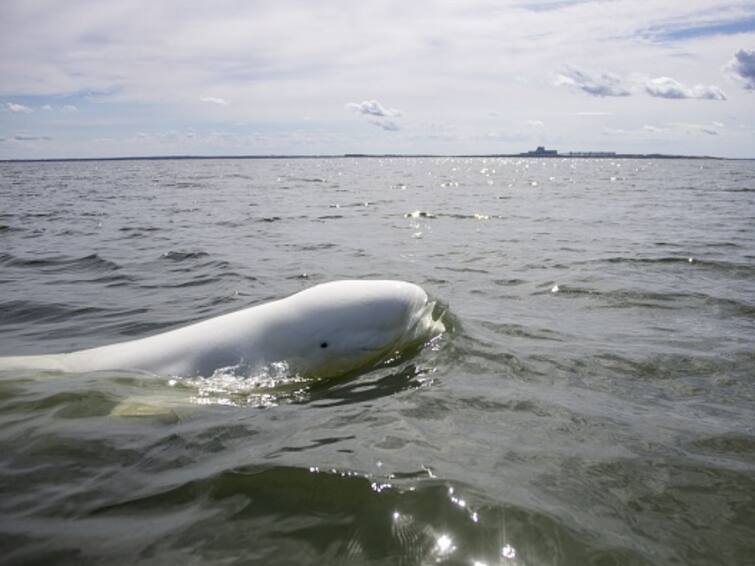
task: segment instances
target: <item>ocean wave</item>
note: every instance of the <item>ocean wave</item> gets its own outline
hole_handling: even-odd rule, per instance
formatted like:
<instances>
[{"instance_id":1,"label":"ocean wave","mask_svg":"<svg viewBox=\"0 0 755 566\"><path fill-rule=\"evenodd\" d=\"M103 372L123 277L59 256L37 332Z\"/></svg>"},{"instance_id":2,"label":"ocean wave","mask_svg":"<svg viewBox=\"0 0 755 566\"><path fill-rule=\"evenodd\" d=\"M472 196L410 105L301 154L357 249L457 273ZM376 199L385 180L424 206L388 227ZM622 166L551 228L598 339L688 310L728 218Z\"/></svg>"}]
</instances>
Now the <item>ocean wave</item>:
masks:
<instances>
[{"instance_id":1,"label":"ocean wave","mask_svg":"<svg viewBox=\"0 0 755 566\"><path fill-rule=\"evenodd\" d=\"M741 300L715 296L703 293L661 292L633 289L618 289L604 290L593 288L562 284L548 290L537 290L532 295L540 295L548 293L556 294L561 297L584 297L606 302L612 307L645 307L655 309L688 309L694 307L713 307L721 309L722 313L733 316L755 317L755 305Z\"/></svg>"},{"instance_id":2,"label":"ocean wave","mask_svg":"<svg viewBox=\"0 0 755 566\"><path fill-rule=\"evenodd\" d=\"M57 322L66 321L77 318L101 315L105 313L107 309L91 306L80 306L58 303L23 300L0 301L0 324L13 324L39 322Z\"/></svg>"},{"instance_id":3,"label":"ocean wave","mask_svg":"<svg viewBox=\"0 0 755 566\"><path fill-rule=\"evenodd\" d=\"M574 264L602 263L617 264L640 265L687 265L691 268L711 270L731 274L751 275L755 276L755 266L738 262L703 259L692 256L667 256L654 258L636 257L622 257L618 256L580 262ZM706 246L710 247L713 244L707 243Z\"/></svg>"},{"instance_id":4,"label":"ocean wave","mask_svg":"<svg viewBox=\"0 0 755 566\"><path fill-rule=\"evenodd\" d=\"M118 263L103 258L96 253L81 257L53 256L34 258L22 258L9 253L0 253L0 266L20 268L38 269L46 273L71 272L93 272L114 271L122 268Z\"/></svg>"},{"instance_id":5,"label":"ocean wave","mask_svg":"<svg viewBox=\"0 0 755 566\"><path fill-rule=\"evenodd\" d=\"M181 251L172 250L163 253L161 257L164 259L175 262L180 262L188 260L194 260L200 258L207 257L209 254L203 251Z\"/></svg>"}]
</instances>

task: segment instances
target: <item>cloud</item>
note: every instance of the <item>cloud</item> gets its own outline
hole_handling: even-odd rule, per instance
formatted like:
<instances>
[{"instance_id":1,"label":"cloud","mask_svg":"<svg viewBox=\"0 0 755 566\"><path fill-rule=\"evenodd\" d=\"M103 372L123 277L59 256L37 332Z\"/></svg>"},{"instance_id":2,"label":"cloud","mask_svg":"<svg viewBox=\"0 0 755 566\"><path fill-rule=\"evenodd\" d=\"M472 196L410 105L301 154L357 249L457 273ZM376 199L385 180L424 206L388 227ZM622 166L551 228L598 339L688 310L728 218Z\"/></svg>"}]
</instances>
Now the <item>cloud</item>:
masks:
<instances>
[{"instance_id":1,"label":"cloud","mask_svg":"<svg viewBox=\"0 0 755 566\"><path fill-rule=\"evenodd\" d=\"M359 103L349 102L346 107L356 112L364 115L380 117L397 117L402 115L402 112L396 109L386 109L376 100L366 100Z\"/></svg>"},{"instance_id":2,"label":"cloud","mask_svg":"<svg viewBox=\"0 0 755 566\"><path fill-rule=\"evenodd\" d=\"M579 111L570 115L585 117L593 117L610 116L614 114L611 112L597 111Z\"/></svg>"},{"instance_id":3,"label":"cloud","mask_svg":"<svg viewBox=\"0 0 755 566\"><path fill-rule=\"evenodd\" d=\"M602 97L614 96L618 97L631 95L631 91L620 76L610 73L589 74L584 71L574 68L570 68L566 71L558 75L555 82L556 85L579 89L591 95ZM700 84L689 87L670 77L659 77L646 80L644 84L644 89L647 94L653 97L672 99L690 99L727 100L725 93L718 87L714 85L707 86ZM576 115L601 115L604 113L594 112L583 112ZM632 81L636 84L636 78Z\"/></svg>"},{"instance_id":4,"label":"cloud","mask_svg":"<svg viewBox=\"0 0 755 566\"><path fill-rule=\"evenodd\" d=\"M605 97L609 96L618 97L630 95L630 91L622 85L622 79L617 75L610 73L589 74L576 68L569 68L557 76L555 84L559 86L567 86L581 90L593 96Z\"/></svg>"},{"instance_id":5,"label":"cloud","mask_svg":"<svg viewBox=\"0 0 755 566\"><path fill-rule=\"evenodd\" d=\"M222 98L216 97L210 97L204 96L206 97L200 97L199 101L203 102L210 103L222 106L226 106L230 105L230 101Z\"/></svg>"},{"instance_id":6,"label":"cloud","mask_svg":"<svg viewBox=\"0 0 755 566\"><path fill-rule=\"evenodd\" d=\"M72 112L78 112L78 108L74 105L66 105L62 107L62 111L65 112L71 113Z\"/></svg>"},{"instance_id":7,"label":"cloud","mask_svg":"<svg viewBox=\"0 0 755 566\"><path fill-rule=\"evenodd\" d=\"M620 128L603 127L602 132L605 135L617 135L621 136L629 133L628 131Z\"/></svg>"},{"instance_id":8,"label":"cloud","mask_svg":"<svg viewBox=\"0 0 755 566\"><path fill-rule=\"evenodd\" d=\"M670 125L675 131L680 133L683 135L687 135L704 134L710 136L718 136L719 132L706 124L690 123L675 123Z\"/></svg>"},{"instance_id":9,"label":"cloud","mask_svg":"<svg viewBox=\"0 0 755 566\"><path fill-rule=\"evenodd\" d=\"M657 42L687 41L691 39L715 36L740 34L755 31L755 15L747 11L736 13L729 6L729 10L722 10L723 13L718 21L714 20L695 22L669 22L664 24L652 26L642 32L642 36Z\"/></svg>"},{"instance_id":10,"label":"cloud","mask_svg":"<svg viewBox=\"0 0 755 566\"><path fill-rule=\"evenodd\" d=\"M591 0L531 0L527 3L522 3L517 6L524 10L538 12L556 11L571 7L576 5L590 2Z\"/></svg>"},{"instance_id":11,"label":"cloud","mask_svg":"<svg viewBox=\"0 0 755 566\"><path fill-rule=\"evenodd\" d=\"M400 129L396 123L390 120L384 120L369 120L370 123L379 127L387 131L397 131Z\"/></svg>"},{"instance_id":12,"label":"cloud","mask_svg":"<svg viewBox=\"0 0 755 566\"><path fill-rule=\"evenodd\" d=\"M19 134L12 137L13 141L51 141L53 137L47 136L38 136Z\"/></svg>"},{"instance_id":13,"label":"cloud","mask_svg":"<svg viewBox=\"0 0 755 566\"><path fill-rule=\"evenodd\" d=\"M696 99L719 100L723 101L727 99L723 91L718 87L713 85L707 86L700 84L689 87L670 77L659 77L657 78L648 80L645 84L645 90L650 96L669 99Z\"/></svg>"},{"instance_id":14,"label":"cloud","mask_svg":"<svg viewBox=\"0 0 755 566\"><path fill-rule=\"evenodd\" d=\"M529 120L525 122L527 125L532 127L541 128L545 126L544 122L540 120Z\"/></svg>"},{"instance_id":15,"label":"cloud","mask_svg":"<svg viewBox=\"0 0 755 566\"><path fill-rule=\"evenodd\" d=\"M628 136L639 137L643 139L663 138L668 139L687 139L692 136L700 137L700 135L711 136L718 136L720 132L706 124L678 122L659 125L646 124L640 128L623 129L619 128L603 127L602 134L610 136Z\"/></svg>"},{"instance_id":16,"label":"cloud","mask_svg":"<svg viewBox=\"0 0 755 566\"><path fill-rule=\"evenodd\" d=\"M15 113L32 113L33 109L27 106L19 104L9 102L4 104L7 111Z\"/></svg>"},{"instance_id":17,"label":"cloud","mask_svg":"<svg viewBox=\"0 0 755 566\"><path fill-rule=\"evenodd\" d=\"M735 54L734 58L726 65L725 69L730 76L744 83L744 88L748 90L755 90L755 50L748 50L740 49Z\"/></svg>"},{"instance_id":18,"label":"cloud","mask_svg":"<svg viewBox=\"0 0 755 566\"><path fill-rule=\"evenodd\" d=\"M364 116L368 118L368 122L387 131L397 131L400 129L396 122L389 118L394 118L402 116L402 112L396 109L383 107L381 103L376 100L365 100L360 103L350 102L344 106L356 113Z\"/></svg>"},{"instance_id":19,"label":"cloud","mask_svg":"<svg viewBox=\"0 0 755 566\"><path fill-rule=\"evenodd\" d=\"M46 104L42 106L42 110L49 111L53 110L52 109L52 106L50 104Z\"/></svg>"}]
</instances>

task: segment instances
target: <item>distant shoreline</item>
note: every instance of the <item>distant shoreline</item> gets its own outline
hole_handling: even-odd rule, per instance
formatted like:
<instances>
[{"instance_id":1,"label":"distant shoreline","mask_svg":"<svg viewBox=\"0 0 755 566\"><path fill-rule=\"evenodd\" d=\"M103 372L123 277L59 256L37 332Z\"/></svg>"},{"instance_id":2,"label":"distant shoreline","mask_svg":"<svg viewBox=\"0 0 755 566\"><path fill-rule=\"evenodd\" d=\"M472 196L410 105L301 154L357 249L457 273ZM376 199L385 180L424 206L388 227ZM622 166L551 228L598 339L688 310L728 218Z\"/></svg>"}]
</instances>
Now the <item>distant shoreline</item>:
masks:
<instances>
[{"instance_id":1,"label":"distant shoreline","mask_svg":"<svg viewBox=\"0 0 755 566\"><path fill-rule=\"evenodd\" d=\"M529 159L672 159L699 160L750 160L755 158L736 158L709 156L675 155L663 154L627 154L593 155L565 154L538 156L523 154L374 154L351 153L347 154L297 155L272 154L268 155L180 155L146 156L96 157L64 158L36 158L0 159L0 163L70 162L111 161L147 161L170 160L212 160L299 159L342 159L365 158L395 158L399 159L422 158L506 158Z\"/></svg>"}]
</instances>

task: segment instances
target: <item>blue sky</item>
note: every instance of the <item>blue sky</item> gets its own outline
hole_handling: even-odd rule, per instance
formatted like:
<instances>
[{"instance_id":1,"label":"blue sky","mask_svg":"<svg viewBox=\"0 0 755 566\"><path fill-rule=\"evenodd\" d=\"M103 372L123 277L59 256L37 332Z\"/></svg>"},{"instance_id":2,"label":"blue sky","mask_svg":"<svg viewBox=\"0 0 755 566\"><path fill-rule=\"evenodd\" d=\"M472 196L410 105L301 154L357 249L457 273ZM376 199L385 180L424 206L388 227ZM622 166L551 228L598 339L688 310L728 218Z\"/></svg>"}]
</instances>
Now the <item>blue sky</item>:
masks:
<instances>
[{"instance_id":1,"label":"blue sky","mask_svg":"<svg viewBox=\"0 0 755 566\"><path fill-rule=\"evenodd\" d=\"M397 153L510 153L544 144L565 151L657 152L755 157L755 2L692 0L683 3L635 0L391 1L373 2L276 0L160 1L6 0L0 4L0 158L79 157L178 155Z\"/></svg>"}]
</instances>

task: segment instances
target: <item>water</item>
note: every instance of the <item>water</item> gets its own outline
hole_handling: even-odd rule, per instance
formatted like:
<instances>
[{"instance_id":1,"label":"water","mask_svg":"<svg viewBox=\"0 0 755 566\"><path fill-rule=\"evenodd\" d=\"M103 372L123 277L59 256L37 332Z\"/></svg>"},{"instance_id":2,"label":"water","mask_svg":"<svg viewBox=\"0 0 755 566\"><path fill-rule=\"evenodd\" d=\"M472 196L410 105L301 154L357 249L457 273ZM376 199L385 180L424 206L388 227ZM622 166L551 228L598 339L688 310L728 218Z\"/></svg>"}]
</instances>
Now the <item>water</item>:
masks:
<instances>
[{"instance_id":1,"label":"water","mask_svg":"<svg viewBox=\"0 0 755 566\"><path fill-rule=\"evenodd\" d=\"M748 564L755 556L755 161L688 161L453 159L209 160L0 164L0 355L25 354L84 348L137 337L277 298L330 279L395 278L419 283L447 309L448 333L410 359L357 376L318 383L288 383L281 374L265 392L225 375L205 383L125 373L66 374L0 373L0 550L7 564L215 564ZM169 409L140 417L111 414L126 401L161 398Z\"/></svg>"}]
</instances>

